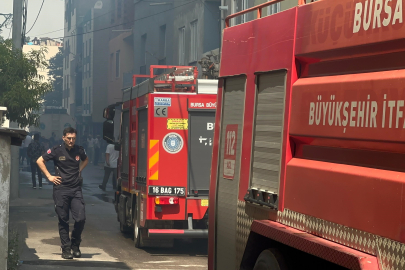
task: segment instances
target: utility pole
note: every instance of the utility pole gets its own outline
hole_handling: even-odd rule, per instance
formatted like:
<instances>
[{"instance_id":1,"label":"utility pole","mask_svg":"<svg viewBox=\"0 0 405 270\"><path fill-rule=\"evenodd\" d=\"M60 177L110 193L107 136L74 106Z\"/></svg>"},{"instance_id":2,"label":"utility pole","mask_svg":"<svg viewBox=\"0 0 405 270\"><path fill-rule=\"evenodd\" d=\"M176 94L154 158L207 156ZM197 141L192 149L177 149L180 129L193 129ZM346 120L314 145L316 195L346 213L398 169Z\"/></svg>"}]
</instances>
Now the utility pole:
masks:
<instances>
[{"instance_id":1,"label":"utility pole","mask_svg":"<svg viewBox=\"0 0 405 270\"><path fill-rule=\"evenodd\" d=\"M9 199L18 198L19 190L19 147L15 146L11 146L10 174L9 183L3 181L0 192L0 241L0 269L7 269L8 245L8 235L9 213ZM13 50L22 50L22 6L23 8L22 0L13 0L13 27L12 31L13 45ZM17 123L10 122L10 128L18 128Z\"/></svg>"},{"instance_id":2,"label":"utility pole","mask_svg":"<svg viewBox=\"0 0 405 270\"><path fill-rule=\"evenodd\" d=\"M13 8L12 33L13 49L22 51L22 26L23 0L13 0ZM11 146L11 161L10 184L10 199L14 199L19 197L19 146ZM18 128L18 124L15 122L10 122L10 128Z\"/></svg>"}]
</instances>

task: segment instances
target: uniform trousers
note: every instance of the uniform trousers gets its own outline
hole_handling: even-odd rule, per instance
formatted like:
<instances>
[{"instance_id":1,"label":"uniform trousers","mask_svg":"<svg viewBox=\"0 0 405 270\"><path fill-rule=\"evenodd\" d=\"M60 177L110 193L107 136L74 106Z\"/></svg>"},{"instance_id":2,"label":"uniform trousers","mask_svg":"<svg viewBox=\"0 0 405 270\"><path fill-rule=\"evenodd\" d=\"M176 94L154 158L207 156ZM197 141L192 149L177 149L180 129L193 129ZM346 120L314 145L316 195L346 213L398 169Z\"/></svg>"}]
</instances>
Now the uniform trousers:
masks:
<instances>
[{"instance_id":1,"label":"uniform trousers","mask_svg":"<svg viewBox=\"0 0 405 270\"><path fill-rule=\"evenodd\" d=\"M59 229L59 233L61 241L61 247L64 248L71 247L71 241L80 245L82 230L83 232L86 217L85 212L85 204L83 198L82 191L81 187L79 187L68 189L62 189L57 187L59 186L54 186L53 195L54 200L55 204L55 212L57 213L59 221L58 225ZM71 211L73 220L75 221L73 230L71 236L71 240L69 237L69 210Z\"/></svg>"}]
</instances>

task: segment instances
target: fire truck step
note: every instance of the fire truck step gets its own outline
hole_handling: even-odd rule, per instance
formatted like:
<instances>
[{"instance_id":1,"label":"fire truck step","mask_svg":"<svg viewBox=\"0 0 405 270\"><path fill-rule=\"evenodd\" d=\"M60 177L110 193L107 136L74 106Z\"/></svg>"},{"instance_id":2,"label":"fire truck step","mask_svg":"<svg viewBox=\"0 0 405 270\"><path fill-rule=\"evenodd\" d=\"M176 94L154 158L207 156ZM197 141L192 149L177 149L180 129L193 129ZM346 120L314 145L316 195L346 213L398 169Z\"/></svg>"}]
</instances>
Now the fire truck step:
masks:
<instances>
[{"instance_id":1,"label":"fire truck step","mask_svg":"<svg viewBox=\"0 0 405 270\"><path fill-rule=\"evenodd\" d=\"M148 233L149 238L157 238L161 239L164 238L168 239L179 238L207 238L208 236L208 230L206 229L187 230L169 229L150 229L149 228Z\"/></svg>"}]
</instances>

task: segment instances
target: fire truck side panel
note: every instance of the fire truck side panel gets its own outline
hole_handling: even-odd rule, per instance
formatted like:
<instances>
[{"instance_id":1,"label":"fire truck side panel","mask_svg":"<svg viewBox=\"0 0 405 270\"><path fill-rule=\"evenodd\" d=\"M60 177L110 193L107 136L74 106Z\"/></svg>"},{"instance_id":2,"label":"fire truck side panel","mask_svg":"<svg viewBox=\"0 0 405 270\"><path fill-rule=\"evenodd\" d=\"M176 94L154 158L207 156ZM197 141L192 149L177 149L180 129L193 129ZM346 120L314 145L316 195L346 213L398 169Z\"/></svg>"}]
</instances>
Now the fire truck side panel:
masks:
<instances>
[{"instance_id":1,"label":"fire truck side panel","mask_svg":"<svg viewBox=\"0 0 405 270\"><path fill-rule=\"evenodd\" d=\"M225 269L238 268L244 251L252 220L245 212L245 202L243 198L250 188L264 188L268 191L278 193L278 208L283 210L283 199L285 170L286 164L292 156L288 133L289 110L292 81L296 79L295 68L293 53L295 33L296 13L297 9L293 8L264 18L225 29L224 33L220 75L224 78L224 89L223 108L216 110L222 115L216 119L216 127L220 128L219 134L220 138L219 158L218 163L213 163L211 168L218 168L218 175L211 174L211 185L217 181L215 208L216 225L215 230L215 253L216 261L209 261L215 264L215 269ZM237 142L242 139L244 144L236 144L236 155L226 157L224 151L228 150L226 133L236 131ZM238 98L234 99L227 88L238 78L243 78L246 86L238 91L243 91ZM252 157L256 158L253 170L262 175L270 173L274 175L272 184L262 182L258 173L252 182ZM270 119L263 113L263 109L277 109L277 115ZM273 76L270 83L265 86L266 76ZM224 158L229 165L230 170L224 171ZM266 155L265 147L274 152L272 156ZM256 108L258 94L261 102L260 108ZM260 82L260 75L263 88L259 89L256 83ZM254 138L255 121L259 123ZM233 115L236 119L228 119L228 115ZM241 74L246 76L233 77ZM240 118L235 117L241 112ZM237 129L231 125L238 125ZM235 164L233 172L232 162ZM270 166L265 164L271 162ZM210 249L213 243L209 244Z\"/></svg>"},{"instance_id":2,"label":"fire truck side panel","mask_svg":"<svg viewBox=\"0 0 405 270\"><path fill-rule=\"evenodd\" d=\"M210 178L210 186L209 201L211 205L209 213L209 221L208 228L209 226L208 247L208 265L209 269L213 269L216 259L216 222L215 222L217 210L217 180L219 160L219 154L221 126L222 106L223 92L223 88L224 80L219 78L218 84L217 103L217 108L216 112L215 121L216 128L214 129L213 148L213 152L211 165Z\"/></svg>"},{"instance_id":3,"label":"fire truck side panel","mask_svg":"<svg viewBox=\"0 0 405 270\"><path fill-rule=\"evenodd\" d=\"M199 196L208 196L209 192L209 180L208 182L210 171L206 168L210 168L210 164L212 153L212 138L214 126L215 115L215 111L207 110L195 110L189 111L189 131L188 168L188 195L192 196L195 194L199 194Z\"/></svg>"},{"instance_id":4,"label":"fire truck side panel","mask_svg":"<svg viewBox=\"0 0 405 270\"><path fill-rule=\"evenodd\" d=\"M130 166L129 174L130 184L130 189L131 193L135 189L135 185L136 181L135 180L137 175L136 172L136 162L137 140L137 118L136 99L131 99L130 104L130 156L129 160Z\"/></svg>"},{"instance_id":5,"label":"fire truck side panel","mask_svg":"<svg viewBox=\"0 0 405 270\"><path fill-rule=\"evenodd\" d=\"M187 166L188 134L188 124L180 124L188 122L187 101L187 95L183 94L173 94L155 93L149 95L149 126L148 143L152 140L158 140L159 147L158 166L158 180L150 180L153 168L148 168L148 186L173 187L182 187L187 188ZM150 207L155 205L155 196L148 196L147 204L149 205L147 215L147 219L184 220L186 211L186 199L185 194L179 197L179 204L169 205L162 205L162 212L156 212L154 207ZM166 106L167 110L167 117L155 117L155 98L165 98L170 104L170 106ZM170 135L181 141L181 149L170 149L165 146ZM152 153L150 153L148 159L149 163L152 157Z\"/></svg>"},{"instance_id":6,"label":"fire truck side panel","mask_svg":"<svg viewBox=\"0 0 405 270\"><path fill-rule=\"evenodd\" d=\"M360 0L362 1L343 0L341 1L320 1L315 4L311 4L300 6L298 14L297 23L296 55L300 57L311 58L316 61L323 58L339 58L349 54L353 56L364 56L370 54L403 50L404 38L403 32L405 27L403 20L403 14L405 14L405 7L403 0L373 1Z\"/></svg>"},{"instance_id":7,"label":"fire truck side panel","mask_svg":"<svg viewBox=\"0 0 405 270\"><path fill-rule=\"evenodd\" d=\"M137 163L138 163L137 171L138 181L142 183L144 181L140 178L145 178L146 180L147 174L147 148L148 142L147 144L148 138L148 109L146 108L141 108L137 111L138 115L138 159Z\"/></svg>"},{"instance_id":8,"label":"fire truck side panel","mask_svg":"<svg viewBox=\"0 0 405 270\"><path fill-rule=\"evenodd\" d=\"M287 171L286 202L286 208L294 211L353 228L392 239L401 242L405 241L404 221L405 211L403 207L405 200L402 195L405 188L405 173L361 167L357 166L294 158L289 162Z\"/></svg>"},{"instance_id":9,"label":"fire truck side panel","mask_svg":"<svg viewBox=\"0 0 405 270\"><path fill-rule=\"evenodd\" d=\"M123 191L130 192L129 179L129 154L130 150L129 146L130 140L130 101L128 100L123 103L122 117L121 122L122 123L121 128L121 162L120 166L121 176L121 188Z\"/></svg>"}]
</instances>

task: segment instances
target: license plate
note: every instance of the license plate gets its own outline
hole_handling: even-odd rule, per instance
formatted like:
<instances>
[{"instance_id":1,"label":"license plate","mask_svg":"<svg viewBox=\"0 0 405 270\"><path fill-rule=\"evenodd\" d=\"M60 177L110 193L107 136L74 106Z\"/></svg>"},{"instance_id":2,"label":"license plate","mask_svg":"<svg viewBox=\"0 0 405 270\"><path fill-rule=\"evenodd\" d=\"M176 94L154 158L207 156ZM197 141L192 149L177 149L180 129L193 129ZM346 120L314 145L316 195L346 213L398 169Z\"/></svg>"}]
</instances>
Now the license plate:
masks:
<instances>
[{"instance_id":1,"label":"license plate","mask_svg":"<svg viewBox=\"0 0 405 270\"><path fill-rule=\"evenodd\" d=\"M167 195L182 196L186 196L185 187L179 187L161 186L149 186L148 194L151 195Z\"/></svg>"},{"instance_id":2,"label":"license plate","mask_svg":"<svg viewBox=\"0 0 405 270\"><path fill-rule=\"evenodd\" d=\"M209 202L208 199L202 199L201 202L201 206L208 206Z\"/></svg>"}]
</instances>

